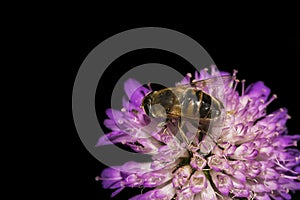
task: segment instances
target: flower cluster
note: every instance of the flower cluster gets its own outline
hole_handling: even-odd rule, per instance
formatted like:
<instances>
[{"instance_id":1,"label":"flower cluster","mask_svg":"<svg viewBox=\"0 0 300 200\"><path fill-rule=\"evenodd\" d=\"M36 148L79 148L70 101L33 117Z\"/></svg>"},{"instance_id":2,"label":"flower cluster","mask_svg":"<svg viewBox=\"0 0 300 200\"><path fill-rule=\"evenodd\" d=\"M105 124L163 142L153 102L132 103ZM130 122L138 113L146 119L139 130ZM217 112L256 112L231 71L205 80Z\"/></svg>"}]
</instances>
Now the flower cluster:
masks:
<instances>
[{"instance_id":1,"label":"flower cluster","mask_svg":"<svg viewBox=\"0 0 300 200\"><path fill-rule=\"evenodd\" d=\"M226 116L216 139L207 134L193 140L191 145L187 147L175 134L174 124L170 123L164 128L149 125L151 120L144 112L140 105L145 95L151 91L133 79L129 79L125 84L125 90L129 100L123 98L123 107L121 111L111 109L107 110L108 119L104 122L106 127L113 131L98 139L98 145L105 145L113 143L121 143L132 148L135 152L152 155L152 161L147 163L128 162L123 165L105 169L97 179L101 180L104 188L116 189L111 196L118 194L124 187L134 187L153 188L147 192L133 197L130 200L159 199L178 199L205 200L241 198L262 200L273 199L292 199L289 193L300 189L299 175L300 151L296 148L300 135L287 135L286 121L289 117L286 109L282 108L270 114L266 113L266 107L275 99L277 95L270 96L270 89L261 82L254 83L245 88L245 82L234 79L224 83L223 98ZM194 80L203 80L216 76L216 70L212 67L211 74L205 69L195 73ZM185 84L191 81L190 73L178 84ZM236 89L238 84L243 85L240 94ZM208 145L212 148L202 148Z\"/></svg>"}]
</instances>

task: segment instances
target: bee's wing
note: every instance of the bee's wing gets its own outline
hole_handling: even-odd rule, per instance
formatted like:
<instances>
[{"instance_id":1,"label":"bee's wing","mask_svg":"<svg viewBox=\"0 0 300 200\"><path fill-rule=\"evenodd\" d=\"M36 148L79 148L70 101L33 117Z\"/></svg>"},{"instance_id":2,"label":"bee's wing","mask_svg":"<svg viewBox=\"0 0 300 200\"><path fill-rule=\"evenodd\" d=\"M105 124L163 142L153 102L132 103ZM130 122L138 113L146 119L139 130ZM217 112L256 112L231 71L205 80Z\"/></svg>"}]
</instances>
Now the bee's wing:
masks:
<instances>
[{"instance_id":1,"label":"bee's wing","mask_svg":"<svg viewBox=\"0 0 300 200\"><path fill-rule=\"evenodd\" d=\"M235 76L227 75L223 75L225 76L217 76L206 79L200 80L195 81L195 80L190 83L184 84L180 84L175 87L185 88L192 87L199 90L204 90L205 92L207 88L212 87L219 86L228 83L233 80L234 80Z\"/></svg>"},{"instance_id":2,"label":"bee's wing","mask_svg":"<svg viewBox=\"0 0 300 200\"><path fill-rule=\"evenodd\" d=\"M224 85L229 85L227 84L233 83L233 81L235 78L235 76L227 75L223 75L225 76L216 76L206 79L202 80L194 81L190 83L177 86L177 87L184 88L191 88L191 87L197 90L201 90L211 95L219 100L224 103L225 103L224 95L225 93L225 89Z\"/></svg>"},{"instance_id":3,"label":"bee's wing","mask_svg":"<svg viewBox=\"0 0 300 200\"><path fill-rule=\"evenodd\" d=\"M197 88L195 89L200 89L205 91L206 90L210 88L210 87L214 87L223 85L229 83L232 79L233 81L234 77L230 75L227 75L223 76L218 76L202 80L196 81L192 81L194 82L190 83L191 86Z\"/></svg>"},{"instance_id":4,"label":"bee's wing","mask_svg":"<svg viewBox=\"0 0 300 200\"><path fill-rule=\"evenodd\" d=\"M217 118L210 120L209 123L207 130L206 129L207 133L205 137L206 145L202 145L200 149L201 149L201 152L210 152L210 151L213 147L215 143L218 139L222 131L222 129L226 115L226 90L229 85L232 84L235 78L236 77L228 75L224 75L226 76L216 76L208 79L196 81L190 83L190 86L198 90L201 90L212 96L220 101L223 105L224 106L220 116ZM211 146L207 145L207 144L211 144Z\"/></svg>"},{"instance_id":5,"label":"bee's wing","mask_svg":"<svg viewBox=\"0 0 300 200\"><path fill-rule=\"evenodd\" d=\"M229 75L224 75L226 76L218 76L203 80L195 81L190 84L190 85L196 89L201 90L211 95L219 100L224 104L226 103L225 98L224 100L225 95L225 91L226 89L225 85L227 85L234 82L231 81L234 80L234 77Z\"/></svg>"}]
</instances>

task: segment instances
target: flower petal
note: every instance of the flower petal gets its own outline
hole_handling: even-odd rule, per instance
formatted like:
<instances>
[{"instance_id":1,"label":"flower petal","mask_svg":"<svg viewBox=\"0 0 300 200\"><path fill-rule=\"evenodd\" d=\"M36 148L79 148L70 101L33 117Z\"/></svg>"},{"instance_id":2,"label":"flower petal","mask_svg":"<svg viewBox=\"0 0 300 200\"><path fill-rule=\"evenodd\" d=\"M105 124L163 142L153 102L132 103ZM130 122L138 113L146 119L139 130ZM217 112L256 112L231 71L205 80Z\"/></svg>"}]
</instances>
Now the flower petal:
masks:
<instances>
[{"instance_id":1,"label":"flower petal","mask_svg":"<svg viewBox=\"0 0 300 200\"><path fill-rule=\"evenodd\" d=\"M262 100L266 101L270 94L270 90L267 86L266 88L265 84L261 81L254 83L248 86L245 92L245 94L249 96L250 98L255 99L264 99Z\"/></svg>"},{"instance_id":2,"label":"flower petal","mask_svg":"<svg viewBox=\"0 0 300 200\"><path fill-rule=\"evenodd\" d=\"M212 200L217 200L217 198L216 194L214 190L209 182L207 182L207 187L200 192L200 193L195 196L195 199Z\"/></svg>"},{"instance_id":3,"label":"flower petal","mask_svg":"<svg viewBox=\"0 0 300 200\"><path fill-rule=\"evenodd\" d=\"M205 188L207 187L207 180L205 174L204 175L203 171L197 171L191 176L189 184L192 192L196 194L200 192Z\"/></svg>"},{"instance_id":4,"label":"flower petal","mask_svg":"<svg viewBox=\"0 0 300 200\"><path fill-rule=\"evenodd\" d=\"M212 179L214 183L217 188L222 194L227 196L228 195L230 190L231 190L233 186L231 178L227 175L219 172L216 172L212 171L211 173Z\"/></svg>"},{"instance_id":5,"label":"flower petal","mask_svg":"<svg viewBox=\"0 0 300 200\"><path fill-rule=\"evenodd\" d=\"M141 194L133 197L128 200L156 200L167 199L171 199L173 198L175 194L175 190L172 186L172 184L169 184L161 188L152 190L149 191L144 194Z\"/></svg>"},{"instance_id":6,"label":"flower petal","mask_svg":"<svg viewBox=\"0 0 300 200\"><path fill-rule=\"evenodd\" d=\"M194 154L193 152L193 157L191 159L190 164L193 168L197 170L201 170L205 167L207 162L199 153L195 152Z\"/></svg>"},{"instance_id":7,"label":"flower petal","mask_svg":"<svg viewBox=\"0 0 300 200\"><path fill-rule=\"evenodd\" d=\"M150 90L144 87L136 80L132 79L128 79L124 84L124 86L125 92L131 103L137 106L140 106L141 102L143 98Z\"/></svg>"}]
</instances>

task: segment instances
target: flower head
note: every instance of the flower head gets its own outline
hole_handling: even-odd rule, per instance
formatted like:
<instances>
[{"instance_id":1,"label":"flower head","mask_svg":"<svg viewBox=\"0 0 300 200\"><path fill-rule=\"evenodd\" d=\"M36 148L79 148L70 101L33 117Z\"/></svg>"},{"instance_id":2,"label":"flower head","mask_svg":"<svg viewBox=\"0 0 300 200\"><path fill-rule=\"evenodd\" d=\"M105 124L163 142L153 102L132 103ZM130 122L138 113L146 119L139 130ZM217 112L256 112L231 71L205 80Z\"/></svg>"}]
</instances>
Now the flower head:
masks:
<instances>
[{"instance_id":1,"label":"flower head","mask_svg":"<svg viewBox=\"0 0 300 200\"><path fill-rule=\"evenodd\" d=\"M121 143L130 147L137 153L148 154L152 156L152 161L147 163L129 162L121 166L105 169L97 179L101 180L104 188L116 189L112 196L120 192L124 187L137 187L152 188L149 192L132 197L131 200L154 199L229 199L236 198L261 199L290 199L290 191L300 190L299 174L300 170L300 153L296 146L300 135L287 135L286 121L289 117L286 109L282 108L270 114L266 113L266 107L275 99L277 95L270 96L270 89L261 82L254 83L245 88L245 81L241 81L243 91L239 93L236 89L240 81L235 78L236 70L232 79L223 82L222 94L217 94L216 91L204 90L207 94L221 97L224 105L223 116L221 126L217 126L212 123L209 128L202 132L192 123L187 123L179 129L179 121L175 119L164 122L162 127L160 122L147 116L141 106L142 100L152 90L143 86L137 81L130 79L125 83L125 91L129 99L123 99L123 107L121 111L111 109L107 110L108 119L104 122L106 127L113 131L98 139L98 145L105 145L113 143ZM218 76L213 66L210 74L206 69L195 73L194 82ZM192 77L189 73L178 85L191 83ZM229 74L222 71L221 75Z\"/></svg>"}]
</instances>

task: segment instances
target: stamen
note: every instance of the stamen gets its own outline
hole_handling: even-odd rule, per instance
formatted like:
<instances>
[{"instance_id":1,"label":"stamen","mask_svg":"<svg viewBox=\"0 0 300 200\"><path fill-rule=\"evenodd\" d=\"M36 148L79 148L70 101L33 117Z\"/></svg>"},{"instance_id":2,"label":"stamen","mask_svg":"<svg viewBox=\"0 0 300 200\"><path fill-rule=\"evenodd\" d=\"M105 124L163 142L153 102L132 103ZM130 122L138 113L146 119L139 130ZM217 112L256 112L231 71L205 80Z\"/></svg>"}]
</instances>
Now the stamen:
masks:
<instances>
[{"instance_id":1,"label":"stamen","mask_svg":"<svg viewBox=\"0 0 300 200\"><path fill-rule=\"evenodd\" d=\"M103 178L98 176L96 177L95 178L96 181L105 180L119 180L123 179L119 177L113 178Z\"/></svg>"},{"instance_id":2,"label":"stamen","mask_svg":"<svg viewBox=\"0 0 300 200\"><path fill-rule=\"evenodd\" d=\"M291 176L283 174L279 175L284 178L295 180L300 180L300 175L296 176Z\"/></svg>"},{"instance_id":3,"label":"stamen","mask_svg":"<svg viewBox=\"0 0 300 200\"><path fill-rule=\"evenodd\" d=\"M247 80L244 79L241 81L242 85L242 96L244 96L245 85L245 81Z\"/></svg>"},{"instance_id":4,"label":"stamen","mask_svg":"<svg viewBox=\"0 0 300 200\"><path fill-rule=\"evenodd\" d=\"M287 168L281 164L280 164L278 159L276 158L275 157L276 163L274 160L273 162L283 169L288 171L294 174L297 174L298 176L298 173L288 168Z\"/></svg>"},{"instance_id":5,"label":"stamen","mask_svg":"<svg viewBox=\"0 0 300 200\"><path fill-rule=\"evenodd\" d=\"M256 116L260 113L260 110L258 109L256 109L252 115L252 118ZM246 113L248 110L245 109Z\"/></svg>"},{"instance_id":6,"label":"stamen","mask_svg":"<svg viewBox=\"0 0 300 200\"><path fill-rule=\"evenodd\" d=\"M264 106L267 106L274 100L278 98L276 94L272 94L274 95L268 100L270 101L266 102L266 105Z\"/></svg>"},{"instance_id":7,"label":"stamen","mask_svg":"<svg viewBox=\"0 0 300 200\"><path fill-rule=\"evenodd\" d=\"M233 76L236 77L236 75L238 72L239 71L234 69L233 72Z\"/></svg>"},{"instance_id":8,"label":"stamen","mask_svg":"<svg viewBox=\"0 0 300 200\"><path fill-rule=\"evenodd\" d=\"M224 199L222 195L217 192L215 192L216 195L220 197L222 198L220 199Z\"/></svg>"},{"instance_id":9,"label":"stamen","mask_svg":"<svg viewBox=\"0 0 300 200\"><path fill-rule=\"evenodd\" d=\"M229 110L231 111L226 111L226 114L229 115L233 115L235 112L235 110Z\"/></svg>"},{"instance_id":10,"label":"stamen","mask_svg":"<svg viewBox=\"0 0 300 200\"><path fill-rule=\"evenodd\" d=\"M143 194L143 189L144 191L145 187L142 187L141 190L141 194Z\"/></svg>"},{"instance_id":11,"label":"stamen","mask_svg":"<svg viewBox=\"0 0 300 200\"><path fill-rule=\"evenodd\" d=\"M239 79L235 79L235 81L234 79L235 83L233 87L233 90L231 91L235 92L237 86L240 81Z\"/></svg>"}]
</instances>

